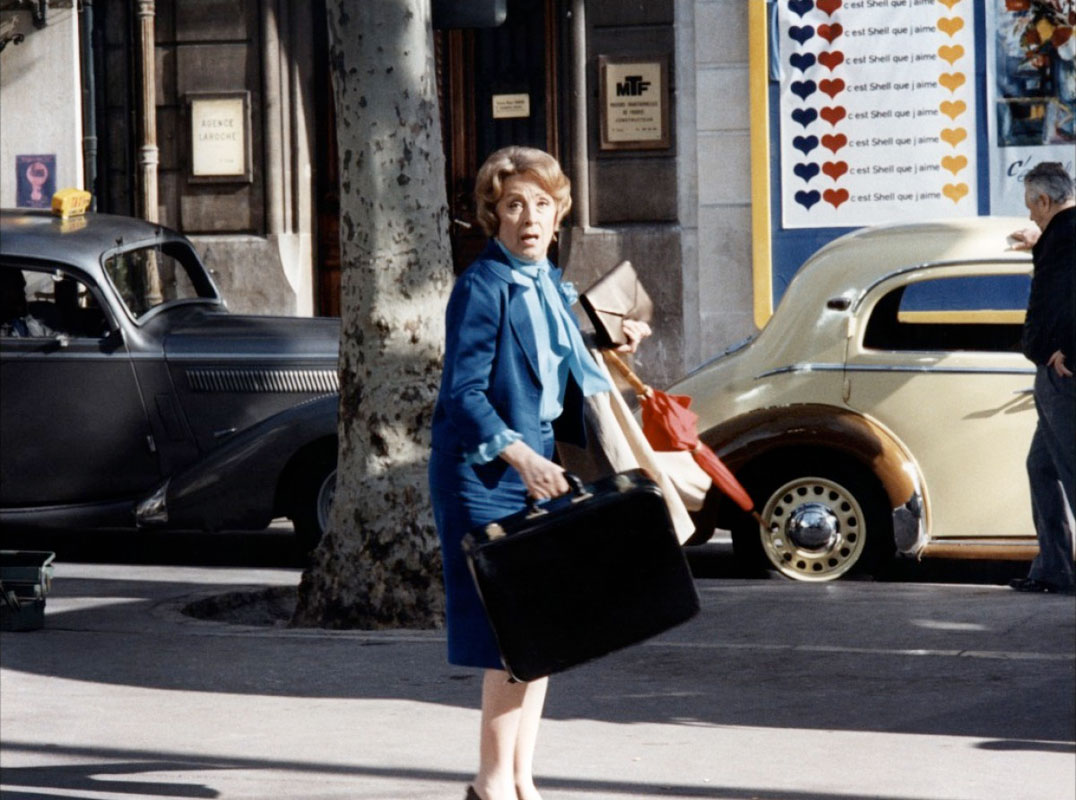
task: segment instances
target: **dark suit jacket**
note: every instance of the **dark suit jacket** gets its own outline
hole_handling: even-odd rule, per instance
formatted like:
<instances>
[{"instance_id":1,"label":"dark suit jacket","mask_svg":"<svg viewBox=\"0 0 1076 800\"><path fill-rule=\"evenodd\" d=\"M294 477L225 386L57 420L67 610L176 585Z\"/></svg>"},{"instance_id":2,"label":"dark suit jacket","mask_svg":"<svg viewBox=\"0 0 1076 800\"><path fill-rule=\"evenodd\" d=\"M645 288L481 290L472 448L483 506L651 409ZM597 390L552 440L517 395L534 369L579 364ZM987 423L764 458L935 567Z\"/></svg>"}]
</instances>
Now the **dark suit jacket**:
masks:
<instances>
[{"instance_id":1,"label":"dark suit jacket","mask_svg":"<svg viewBox=\"0 0 1076 800\"><path fill-rule=\"evenodd\" d=\"M1048 224L1033 249L1034 272L1022 339L1022 349L1026 357L1038 365L1044 365L1055 351L1060 350L1066 355L1066 363L1071 369L1076 362L1076 290L1074 282L1076 271L1076 206L1057 213Z\"/></svg>"},{"instance_id":2,"label":"dark suit jacket","mask_svg":"<svg viewBox=\"0 0 1076 800\"><path fill-rule=\"evenodd\" d=\"M458 455L472 452L507 428L519 432L530 447L542 453L541 424L539 418L541 388L536 339L521 286L512 280L510 263L492 240L479 258L458 278L449 299L446 315L446 343L443 376L432 425L432 442L434 449ZM553 423L556 439L584 446L582 391L570 375L562 415ZM553 270L553 279L560 286L560 270Z\"/></svg>"}]
</instances>

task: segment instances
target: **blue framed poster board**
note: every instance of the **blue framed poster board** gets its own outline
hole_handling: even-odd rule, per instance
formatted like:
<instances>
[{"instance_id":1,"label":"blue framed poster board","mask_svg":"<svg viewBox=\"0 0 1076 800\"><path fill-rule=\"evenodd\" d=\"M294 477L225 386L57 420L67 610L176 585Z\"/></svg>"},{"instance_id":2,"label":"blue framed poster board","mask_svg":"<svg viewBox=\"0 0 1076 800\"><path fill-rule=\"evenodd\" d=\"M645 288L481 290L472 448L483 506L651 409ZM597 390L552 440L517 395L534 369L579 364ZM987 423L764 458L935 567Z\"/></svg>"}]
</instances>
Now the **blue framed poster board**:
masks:
<instances>
[{"instance_id":1,"label":"blue framed poster board","mask_svg":"<svg viewBox=\"0 0 1076 800\"><path fill-rule=\"evenodd\" d=\"M1074 0L753 0L749 6L752 151L754 315L759 328L768 320L796 271L812 253L833 239L862 225L993 214L1023 215L1021 175L1041 160L1059 160L1072 172L1076 141L1073 120L1076 109L1076 41L1070 20Z\"/></svg>"}]
</instances>

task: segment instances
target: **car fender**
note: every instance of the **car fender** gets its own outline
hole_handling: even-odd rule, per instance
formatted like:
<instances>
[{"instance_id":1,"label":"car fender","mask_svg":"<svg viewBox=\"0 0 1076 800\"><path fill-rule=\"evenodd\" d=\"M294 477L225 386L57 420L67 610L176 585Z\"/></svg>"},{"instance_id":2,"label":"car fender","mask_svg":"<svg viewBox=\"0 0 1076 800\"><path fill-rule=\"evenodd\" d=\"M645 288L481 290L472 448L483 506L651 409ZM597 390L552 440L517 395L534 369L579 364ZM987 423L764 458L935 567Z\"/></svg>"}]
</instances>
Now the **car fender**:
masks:
<instances>
[{"instance_id":1,"label":"car fender","mask_svg":"<svg viewBox=\"0 0 1076 800\"><path fill-rule=\"evenodd\" d=\"M139 526L164 525L170 528L216 530L224 528L257 529L264 527L271 521L280 477L292 458L303 449L316 442L336 439L339 397L335 394L314 399L286 409L234 435L201 459L173 475L137 506L136 519Z\"/></svg>"},{"instance_id":2,"label":"car fender","mask_svg":"<svg viewBox=\"0 0 1076 800\"><path fill-rule=\"evenodd\" d=\"M926 544L927 534L921 476L915 462L906 449L890 431L876 421L850 410L825 404L795 404L755 410L721 423L703 432L699 438L713 449L734 474L739 474L752 462L768 454L791 448L809 448L836 452L861 464L876 476L886 492L893 512L894 536L898 549L905 553L918 554Z\"/></svg>"}]
</instances>

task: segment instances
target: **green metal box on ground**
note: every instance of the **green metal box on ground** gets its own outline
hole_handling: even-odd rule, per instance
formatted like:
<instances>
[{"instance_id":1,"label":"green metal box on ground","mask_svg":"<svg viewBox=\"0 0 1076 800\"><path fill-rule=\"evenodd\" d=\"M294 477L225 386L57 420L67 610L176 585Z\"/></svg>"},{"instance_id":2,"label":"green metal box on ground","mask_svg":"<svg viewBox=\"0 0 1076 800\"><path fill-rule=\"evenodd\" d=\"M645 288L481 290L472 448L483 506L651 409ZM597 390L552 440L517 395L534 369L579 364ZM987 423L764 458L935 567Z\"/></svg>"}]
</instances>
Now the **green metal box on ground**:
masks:
<instances>
[{"instance_id":1,"label":"green metal box on ground","mask_svg":"<svg viewBox=\"0 0 1076 800\"><path fill-rule=\"evenodd\" d=\"M51 587L55 553L46 551L32 551L0 550L0 631L28 631L42 628L44 621L45 598Z\"/></svg>"}]
</instances>

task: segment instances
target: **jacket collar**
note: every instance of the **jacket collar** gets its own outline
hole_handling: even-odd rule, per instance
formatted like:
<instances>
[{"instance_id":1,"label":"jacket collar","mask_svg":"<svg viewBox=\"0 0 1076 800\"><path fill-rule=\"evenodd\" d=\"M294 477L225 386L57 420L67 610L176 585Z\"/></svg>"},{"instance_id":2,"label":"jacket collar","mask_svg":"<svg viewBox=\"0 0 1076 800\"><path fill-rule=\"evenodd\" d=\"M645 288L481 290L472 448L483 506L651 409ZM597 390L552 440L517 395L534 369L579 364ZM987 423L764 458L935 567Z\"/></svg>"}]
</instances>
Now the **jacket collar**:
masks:
<instances>
[{"instance_id":1,"label":"jacket collar","mask_svg":"<svg viewBox=\"0 0 1076 800\"><path fill-rule=\"evenodd\" d=\"M491 238L476 263L482 268L508 285L508 302L507 313L509 326L517 342L529 369L536 382L540 384L540 371L537 359L537 342L529 312L522 294L525 287L515 281L509 261L495 241Z\"/></svg>"},{"instance_id":2,"label":"jacket collar","mask_svg":"<svg viewBox=\"0 0 1076 800\"><path fill-rule=\"evenodd\" d=\"M1076 224L1076 207L1070 207L1056 213L1047 224L1032 250L1033 255L1037 260L1044 251L1054 246L1052 243L1055 237L1063 237L1066 229L1071 230Z\"/></svg>"}]
</instances>

